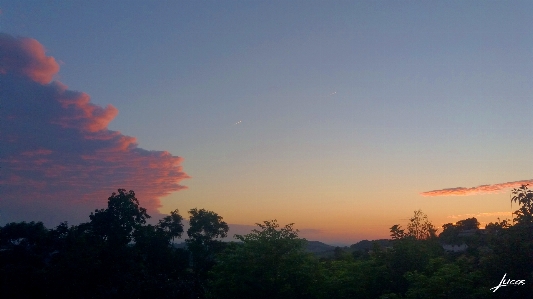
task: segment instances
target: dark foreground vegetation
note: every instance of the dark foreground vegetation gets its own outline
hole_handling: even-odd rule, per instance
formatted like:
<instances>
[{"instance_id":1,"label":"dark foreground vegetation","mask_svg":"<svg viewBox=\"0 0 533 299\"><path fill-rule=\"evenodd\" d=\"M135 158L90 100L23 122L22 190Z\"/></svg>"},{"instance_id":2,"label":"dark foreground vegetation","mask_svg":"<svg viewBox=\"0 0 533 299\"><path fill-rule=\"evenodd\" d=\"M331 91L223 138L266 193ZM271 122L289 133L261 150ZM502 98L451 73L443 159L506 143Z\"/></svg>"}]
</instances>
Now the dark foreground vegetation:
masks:
<instances>
[{"instance_id":1,"label":"dark foreground vegetation","mask_svg":"<svg viewBox=\"0 0 533 299\"><path fill-rule=\"evenodd\" d=\"M524 186L514 190L512 200L520 205L513 220L499 220L480 230L478 220L472 218L444 225L441 233L437 237L437 230L421 211L416 211L405 229L398 225L391 226L391 240L366 241L344 248L336 248L332 257L319 257L305 251L306 240L300 239L292 225L280 227L276 221L265 221L249 234L236 236L238 242L224 243L220 239L227 236L228 226L216 212L194 209L188 211L190 227L187 231L186 248L177 248L172 242L183 235L182 217L177 210L154 225L147 224L148 213L140 207L133 191L120 190L109 198L108 207L91 213L89 222L73 226L63 223L53 229L48 229L39 222L10 223L0 228L0 298L276 298L532 298L533 267L533 193Z\"/></svg>"}]
</instances>

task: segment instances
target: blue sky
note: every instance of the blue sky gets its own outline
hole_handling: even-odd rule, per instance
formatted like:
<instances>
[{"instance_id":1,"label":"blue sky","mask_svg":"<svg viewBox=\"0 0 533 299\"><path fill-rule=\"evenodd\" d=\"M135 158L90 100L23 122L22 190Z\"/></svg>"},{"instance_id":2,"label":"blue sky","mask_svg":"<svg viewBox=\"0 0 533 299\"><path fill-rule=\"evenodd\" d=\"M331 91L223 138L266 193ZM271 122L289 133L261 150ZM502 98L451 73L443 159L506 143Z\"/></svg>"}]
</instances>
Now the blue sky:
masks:
<instances>
[{"instance_id":1,"label":"blue sky","mask_svg":"<svg viewBox=\"0 0 533 299\"><path fill-rule=\"evenodd\" d=\"M135 138L142 149L164 151L184 158L182 170L191 177L179 183L189 188L161 198L161 214L177 208L183 213L192 207L207 208L220 214L229 223L249 225L276 217L281 223L296 222L297 227L321 232L306 238L348 243L362 238L387 237L389 227L411 216L413 210L420 208L438 225L454 221L453 215L510 213L508 189L498 194L482 194L465 197L421 197L420 192L457 187L469 187L531 179L531 128L533 48L532 2L440 1L423 2L371 1L124 1L105 2L20 1L0 3L0 31L10 35L36 39L61 66L55 78L72 90L86 92L97 106L113 105L120 112L107 128ZM496 221L496 216L487 216L482 222Z\"/></svg>"}]
</instances>

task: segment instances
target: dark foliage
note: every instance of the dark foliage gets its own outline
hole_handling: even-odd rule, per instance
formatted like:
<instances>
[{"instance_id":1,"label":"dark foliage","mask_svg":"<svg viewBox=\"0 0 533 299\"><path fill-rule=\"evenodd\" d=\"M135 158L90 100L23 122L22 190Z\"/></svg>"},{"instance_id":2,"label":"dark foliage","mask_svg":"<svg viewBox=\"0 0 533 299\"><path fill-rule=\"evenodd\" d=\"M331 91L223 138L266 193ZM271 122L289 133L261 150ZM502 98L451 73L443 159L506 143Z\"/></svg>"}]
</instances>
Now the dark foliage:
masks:
<instances>
[{"instance_id":1,"label":"dark foliage","mask_svg":"<svg viewBox=\"0 0 533 299\"><path fill-rule=\"evenodd\" d=\"M10 223L0 228L0 298L318 298L530 298L533 291L533 192L523 186L512 191L512 202L519 205L513 221L506 219L491 223L481 230L477 219L470 218L446 224L437 238L435 229L425 214L418 209L403 230L399 224L391 227L391 240L362 241L349 247L333 247L300 239L292 224L280 228L275 220L262 222L250 235L235 235L239 242L222 243L221 238L226 237L229 227L218 214L202 209L189 210L190 227L187 232L186 247L179 248L172 242L183 235L182 217L176 209L153 226L145 222L150 217L139 204L134 192L120 189L109 198L107 208L91 213L89 222L70 227L66 222L50 230L39 222ZM505 273L507 279L524 280L526 284L501 286L495 293L490 290L501 282ZM314 248L315 254L308 253L305 248Z\"/></svg>"}]
</instances>

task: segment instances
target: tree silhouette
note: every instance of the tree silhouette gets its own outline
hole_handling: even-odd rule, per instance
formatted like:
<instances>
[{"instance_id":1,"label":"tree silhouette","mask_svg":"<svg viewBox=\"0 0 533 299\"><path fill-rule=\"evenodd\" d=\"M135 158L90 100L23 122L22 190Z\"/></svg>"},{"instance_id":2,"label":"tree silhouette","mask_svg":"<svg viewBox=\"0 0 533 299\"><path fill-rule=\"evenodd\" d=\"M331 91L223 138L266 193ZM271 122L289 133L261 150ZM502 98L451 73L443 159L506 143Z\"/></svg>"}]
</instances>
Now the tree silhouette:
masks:
<instances>
[{"instance_id":1,"label":"tree silhouette","mask_svg":"<svg viewBox=\"0 0 533 299\"><path fill-rule=\"evenodd\" d=\"M462 220L457 221L455 225L459 230L467 230L478 229L480 224L476 218L474 217L470 218L469 218Z\"/></svg>"},{"instance_id":2,"label":"tree silhouette","mask_svg":"<svg viewBox=\"0 0 533 299\"><path fill-rule=\"evenodd\" d=\"M183 226L182 222L183 218L179 213L179 209L175 209L177 210L172 211L169 216L167 216L160 220L157 227L162 232L169 238L173 240L176 238L180 238L183 232Z\"/></svg>"},{"instance_id":3,"label":"tree silhouette","mask_svg":"<svg viewBox=\"0 0 533 299\"><path fill-rule=\"evenodd\" d=\"M436 233L437 229L433 225L428 219L427 215L420 210L414 211L414 216L410 220L407 227L408 235L413 237L418 240L432 238L436 237Z\"/></svg>"},{"instance_id":4,"label":"tree silhouette","mask_svg":"<svg viewBox=\"0 0 533 299\"><path fill-rule=\"evenodd\" d=\"M51 250L48 240L49 230L44 227L42 222L30 222L10 223L0 228L0 298L39 298L46 289L46 262Z\"/></svg>"},{"instance_id":5,"label":"tree silhouette","mask_svg":"<svg viewBox=\"0 0 533 299\"><path fill-rule=\"evenodd\" d=\"M65 222L51 231L57 250L50 268L51 295L56 298L176 298L190 295L191 284L186 272L189 262L188 254L182 249L177 249L172 246L171 240L182 235L183 231L182 218L178 210L173 211L156 225L147 224L146 220L150 217L145 209L140 206L134 192L120 189L108 198L108 205L106 209L95 210L90 216L90 222L70 227Z\"/></svg>"},{"instance_id":6,"label":"tree silhouette","mask_svg":"<svg viewBox=\"0 0 533 299\"><path fill-rule=\"evenodd\" d=\"M108 205L107 209L100 209L90 214L90 228L95 236L99 237L103 241L113 246L123 246L129 244L134 238L134 231L146 223L146 219L150 218L145 209L139 206L139 202L132 189L128 192L124 189L118 189L118 193L113 192L108 199Z\"/></svg>"},{"instance_id":7,"label":"tree silhouette","mask_svg":"<svg viewBox=\"0 0 533 299\"><path fill-rule=\"evenodd\" d=\"M518 225L525 226L531 226L533 223L533 191L528 189L526 184L512 190L512 195L511 202L518 202L520 208L513 213L517 216L513 219Z\"/></svg>"},{"instance_id":8,"label":"tree silhouette","mask_svg":"<svg viewBox=\"0 0 533 299\"><path fill-rule=\"evenodd\" d=\"M215 263L215 255L223 250L225 244L219 239L226 237L229 227L217 213L203 209L198 209L194 208L189 211L190 217L190 227L187 231L189 239L186 240L188 250L191 252L192 260L192 269L195 276L195 293L199 296L203 296L205 289L205 282L207 278L207 273Z\"/></svg>"},{"instance_id":9,"label":"tree silhouette","mask_svg":"<svg viewBox=\"0 0 533 299\"><path fill-rule=\"evenodd\" d=\"M428 219L427 215L420 210L414 211L414 216L410 218L407 227L407 232L398 225L393 225L390 229L392 239L395 239L413 238L417 240L421 240L426 239L435 238L437 230L433 225Z\"/></svg>"},{"instance_id":10,"label":"tree silhouette","mask_svg":"<svg viewBox=\"0 0 533 299\"><path fill-rule=\"evenodd\" d=\"M250 234L234 236L243 243L233 243L220 257L220 262L212 269L210 298L266 298L270 299L283 298L315 298L317 294L313 291L318 281L318 263L312 256L304 251L305 240L298 238L298 231L293 228L293 224L289 224L284 227L280 227L276 220L262 222L263 224L258 223L259 229L254 229Z\"/></svg>"}]
</instances>

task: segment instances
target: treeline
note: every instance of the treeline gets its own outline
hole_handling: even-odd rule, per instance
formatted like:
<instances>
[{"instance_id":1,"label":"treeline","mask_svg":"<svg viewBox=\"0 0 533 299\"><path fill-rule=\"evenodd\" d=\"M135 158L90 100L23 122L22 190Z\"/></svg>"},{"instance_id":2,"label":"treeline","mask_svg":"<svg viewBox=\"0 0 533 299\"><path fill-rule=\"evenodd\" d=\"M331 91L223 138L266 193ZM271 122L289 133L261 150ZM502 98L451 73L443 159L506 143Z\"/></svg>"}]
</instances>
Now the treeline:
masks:
<instances>
[{"instance_id":1,"label":"treeline","mask_svg":"<svg viewBox=\"0 0 533 299\"><path fill-rule=\"evenodd\" d=\"M520 205L513 220L503 220L488 224L485 229L479 229L479 223L475 217L444 225L441 234L420 210L415 212L404 230L400 225L391 226L391 241L374 242L371 247L354 245L350 248L337 248L332 258L319 258L305 250L306 240L299 238L292 224L282 227L275 221L265 221L248 235L235 235L239 242L222 242L228 231L228 226L218 214L202 209L193 209L188 212L190 227L187 231L186 248L176 248L174 239L184 237L183 218L176 210L155 225L146 224L146 220L150 217L139 204L133 191L119 190L108 199L108 207L91 213L89 222L73 226L63 223L53 229L48 229L40 222L11 223L0 228L0 298L270 298L531 298L533 278L533 192L524 186L513 190L512 200Z\"/></svg>"}]
</instances>

